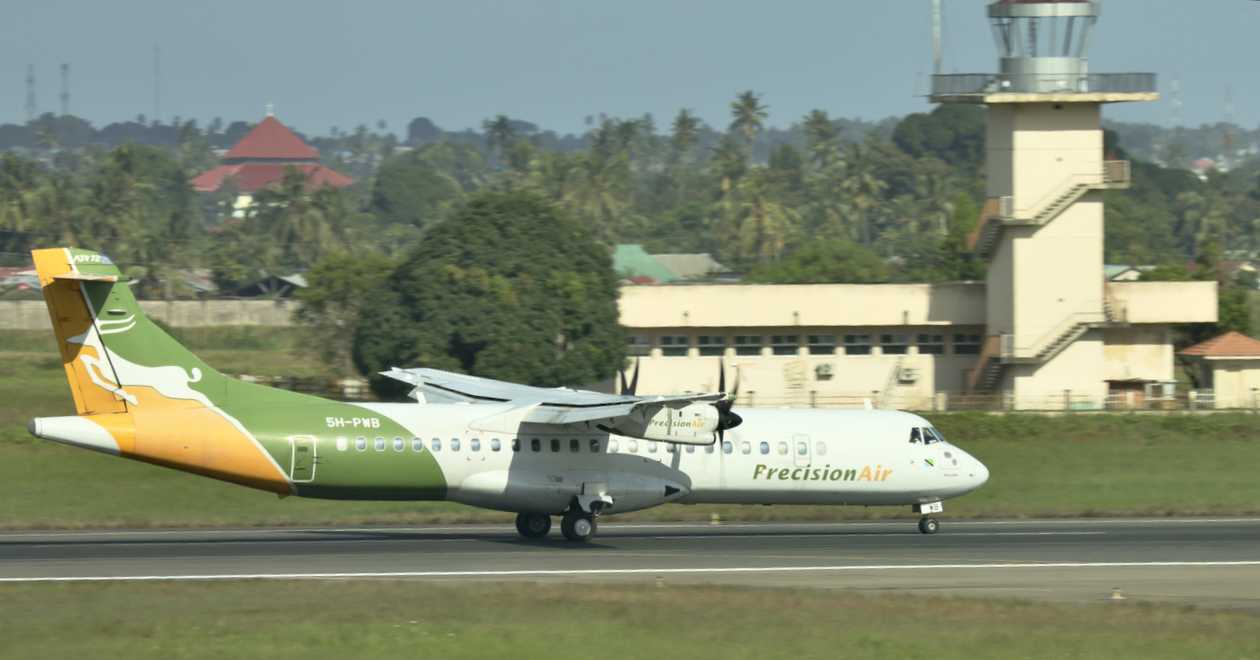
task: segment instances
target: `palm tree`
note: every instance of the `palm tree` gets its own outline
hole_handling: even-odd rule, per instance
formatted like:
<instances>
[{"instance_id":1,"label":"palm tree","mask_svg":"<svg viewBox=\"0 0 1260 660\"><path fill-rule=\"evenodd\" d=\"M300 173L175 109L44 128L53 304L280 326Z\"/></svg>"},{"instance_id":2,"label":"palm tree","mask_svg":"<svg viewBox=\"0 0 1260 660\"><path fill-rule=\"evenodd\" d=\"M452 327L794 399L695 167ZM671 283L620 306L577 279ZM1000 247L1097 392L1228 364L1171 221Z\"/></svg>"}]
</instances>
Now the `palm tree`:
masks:
<instances>
[{"instance_id":1,"label":"palm tree","mask_svg":"<svg viewBox=\"0 0 1260 660\"><path fill-rule=\"evenodd\" d=\"M505 115L498 115L493 121L489 120L483 121L483 128L486 133L487 146L494 151L500 162L504 161L508 152L517 140L517 135L509 117Z\"/></svg>"},{"instance_id":2,"label":"palm tree","mask_svg":"<svg viewBox=\"0 0 1260 660\"><path fill-rule=\"evenodd\" d=\"M670 145L672 157L677 167L676 177L678 181L679 189L678 202L682 203L685 196L687 178L690 156L696 147L700 145L700 133L701 121L688 109L681 109L672 124L672 133L670 139Z\"/></svg>"},{"instance_id":3,"label":"palm tree","mask_svg":"<svg viewBox=\"0 0 1260 660\"><path fill-rule=\"evenodd\" d=\"M278 243L280 253L286 255L290 263L309 268L325 253L341 251L343 244L327 217L325 205L315 204L309 191L309 178L295 166L290 165L285 168L282 181L268 184L254 196L254 214L260 224L259 228Z\"/></svg>"},{"instance_id":4,"label":"palm tree","mask_svg":"<svg viewBox=\"0 0 1260 660\"><path fill-rule=\"evenodd\" d=\"M739 202L737 235L740 241L742 255L746 258L755 258L758 263L769 263L778 261L787 240L793 232L799 216L796 211L778 203L772 188L760 170L742 180L737 191Z\"/></svg>"},{"instance_id":5,"label":"palm tree","mask_svg":"<svg viewBox=\"0 0 1260 660\"><path fill-rule=\"evenodd\" d=\"M851 202L858 210L861 227L861 234L864 245L871 246L871 235L870 218L872 209L882 200L882 194L888 185L876 177L874 171L874 161L869 147L857 142L850 142L846 150L844 162L844 170L845 174L843 186Z\"/></svg>"},{"instance_id":6,"label":"palm tree","mask_svg":"<svg viewBox=\"0 0 1260 660\"><path fill-rule=\"evenodd\" d=\"M823 171L827 170L839 159L840 129L828 115L826 111L815 109L805 116L801 124L801 131L807 139L810 164Z\"/></svg>"},{"instance_id":7,"label":"palm tree","mask_svg":"<svg viewBox=\"0 0 1260 660\"><path fill-rule=\"evenodd\" d=\"M760 96L751 91L747 91L738 95L736 101L730 104L732 115L734 119L728 128L729 133L742 133L750 147L754 142L758 133L764 131L764 121L768 116L766 110L769 106L760 104Z\"/></svg>"}]
</instances>

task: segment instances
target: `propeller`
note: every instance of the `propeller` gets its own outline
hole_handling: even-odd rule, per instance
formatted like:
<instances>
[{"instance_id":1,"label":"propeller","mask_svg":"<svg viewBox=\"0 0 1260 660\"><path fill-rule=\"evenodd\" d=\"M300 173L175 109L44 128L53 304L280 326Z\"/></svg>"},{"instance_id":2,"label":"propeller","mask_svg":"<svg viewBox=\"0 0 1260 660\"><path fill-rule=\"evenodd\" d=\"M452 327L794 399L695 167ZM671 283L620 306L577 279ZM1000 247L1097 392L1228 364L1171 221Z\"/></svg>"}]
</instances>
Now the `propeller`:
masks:
<instances>
[{"instance_id":1,"label":"propeller","mask_svg":"<svg viewBox=\"0 0 1260 660\"><path fill-rule=\"evenodd\" d=\"M634 364L634 373L631 382L627 385L624 369L619 370L621 386L621 395L627 395L634 396L636 392L639 373L639 360L636 356Z\"/></svg>"},{"instance_id":2,"label":"propeller","mask_svg":"<svg viewBox=\"0 0 1260 660\"><path fill-rule=\"evenodd\" d=\"M742 422L742 418L731 410L738 395L740 372L736 363L736 373L734 385L727 398L714 404L719 413L718 428L718 443L724 442L724 431L738 427ZM719 375L719 391L726 392L725 385L725 365L720 362Z\"/></svg>"}]
</instances>

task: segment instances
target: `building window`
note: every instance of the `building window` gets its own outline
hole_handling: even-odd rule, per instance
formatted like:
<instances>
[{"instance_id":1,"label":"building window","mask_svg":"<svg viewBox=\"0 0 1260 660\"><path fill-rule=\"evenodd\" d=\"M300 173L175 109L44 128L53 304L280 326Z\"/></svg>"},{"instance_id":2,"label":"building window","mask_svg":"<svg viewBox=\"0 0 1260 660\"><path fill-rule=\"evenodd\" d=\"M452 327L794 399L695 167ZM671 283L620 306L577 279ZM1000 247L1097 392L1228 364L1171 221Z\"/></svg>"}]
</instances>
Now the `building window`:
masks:
<instances>
[{"instance_id":1,"label":"building window","mask_svg":"<svg viewBox=\"0 0 1260 660\"><path fill-rule=\"evenodd\" d=\"M386 442L385 438L381 437L376 437L374 444L376 451L384 451L386 447Z\"/></svg>"},{"instance_id":2,"label":"building window","mask_svg":"<svg viewBox=\"0 0 1260 660\"><path fill-rule=\"evenodd\" d=\"M403 451L405 447L405 443L404 438L400 437L395 437L393 441L393 446L395 451L399 452Z\"/></svg>"},{"instance_id":3,"label":"building window","mask_svg":"<svg viewBox=\"0 0 1260 660\"><path fill-rule=\"evenodd\" d=\"M737 356L757 356L761 355L762 338L760 335L735 335L734 338L735 351Z\"/></svg>"},{"instance_id":4,"label":"building window","mask_svg":"<svg viewBox=\"0 0 1260 660\"><path fill-rule=\"evenodd\" d=\"M959 355L976 355L980 353L980 335L976 334L954 334L954 354Z\"/></svg>"},{"instance_id":5,"label":"building window","mask_svg":"<svg viewBox=\"0 0 1260 660\"><path fill-rule=\"evenodd\" d=\"M855 355L871 355L871 336L863 334L861 335L845 335L844 340L845 354L850 356Z\"/></svg>"},{"instance_id":6,"label":"building window","mask_svg":"<svg viewBox=\"0 0 1260 660\"><path fill-rule=\"evenodd\" d=\"M780 356L794 356L799 354L799 335L771 335L771 346L773 355Z\"/></svg>"},{"instance_id":7,"label":"building window","mask_svg":"<svg viewBox=\"0 0 1260 660\"><path fill-rule=\"evenodd\" d=\"M367 446L367 442L365 437L360 436L355 438L355 444L356 450L361 451L366 450Z\"/></svg>"},{"instance_id":8,"label":"building window","mask_svg":"<svg viewBox=\"0 0 1260 660\"><path fill-rule=\"evenodd\" d=\"M684 335L663 335L659 337L662 357L687 357L688 337Z\"/></svg>"},{"instance_id":9,"label":"building window","mask_svg":"<svg viewBox=\"0 0 1260 660\"><path fill-rule=\"evenodd\" d=\"M835 355L835 334L817 334L808 336L809 355Z\"/></svg>"},{"instance_id":10,"label":"building window","mask_svg":"<svg viewBox=\"0 0 1260 660\"><path fill-rule=\"evenodd\" d=\"M630 335L627 339L627 357L649 357L651 349L651 337L646 335Z\"/></svg>"},{"instance_id":11,"label":"building window","mask_svg":"<svg viewBox=\"0 0 1260 660\"><path fill-rule=\"evenodd\" d=\"M922 355L943 355L945 352L944 339L944 334L926 334L922 333L917 335L918 352Z\"/></svg>"},{"instance_id":12,"label":"building window","mask_svg":"<svg viewBox=\"0 0 1260 660\"><path fill-rule=\"evenodd\" d=\"M348 448L348 441L347 437L343 436L336 437L336 446L338 451L346 451Z\"/></svg>"},{"instance_id":13,"label":"building window","mask_svg":"<svg viewBox=\"0 0 1260 660\"><path fill-rule=\"evenodd\" d=\"M698 353L701 357L724 356L726 349L726 337L723 335L698 335L697 340Z\"/></svg>"},{"instance_id":14,"label":"building window","mask_svg":"<svg viewBox=\"0 0 1260 660\"><path fill-rule=\"evenodd\" d=\"M902 332L895 334L884 334L880 335L881 350L884 355L905 355L908 351L908 336Z\"/></svg>"}]
</instances>

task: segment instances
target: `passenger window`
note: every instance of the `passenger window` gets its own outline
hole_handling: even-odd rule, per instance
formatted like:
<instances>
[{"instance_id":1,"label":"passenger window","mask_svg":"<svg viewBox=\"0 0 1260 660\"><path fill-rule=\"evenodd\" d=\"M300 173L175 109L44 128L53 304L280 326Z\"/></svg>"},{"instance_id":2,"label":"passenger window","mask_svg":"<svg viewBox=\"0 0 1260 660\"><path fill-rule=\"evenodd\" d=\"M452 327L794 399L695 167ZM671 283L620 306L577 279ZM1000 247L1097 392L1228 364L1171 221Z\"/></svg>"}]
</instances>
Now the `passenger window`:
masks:
<instances>
[{"instance_id":1,"label":"passenger window","mask_svg":"<svg viewBox=\"0 0 1260 660\"><path fill-rule=\"evenodd\" d=\"M470 440L470 450L476 452L480 451L480 441L477 437Z\"/></svg>"},{"instance_id":2,"label":"passenger window","mask_svg":"<svg viewBox=\"0 0 1260 660\"><path fill-rule=\"evenodd\" d=\"M815 448L816 454L821 455L825 455L827 447L824 442L818 442Z\"/></svg>"},{"instance_id":3,"label":"passenger window","mask_svg":"<svg viewBox=\"0 0 1260 660\"><path fill-rule=\"evenodd\" d=\"M687 444L689 445L686 445L686 452L689 453L694 453L695 449L694 445Z\"/></svg>"},{"instance_id":4,"label":"passenger window","mask_svg":"<svg viewBox=\"0 0 1260 660\"><path fill-rule=\"evenodd\" d=\"M438 438L433 438L431 441L431 449L436 452L441 450L441 440Z\"/></svg>"},{"instance_id":5,"label":"passenger window","mask_svg":"<svg viewBox=\"0 0 1260 660\"><path fill-rule=\"evenodd\" d=\"M571 452L580 452L580 441L575 438L571 439L569 443Z\"/></svg>"},{"instance_id":6,"label":"passenger window","mask_svg":"<svg viewBox=\"0 0 1260 660\"><path fill-rule=\"evenodd\" d=\"M423 440L418 437L413 437L412 441L412 445L413 451L418 452L423 451Z\"/></svg>"},{"instance_id":7,"label":"passenger window","mask_svg":"<svg viewBox=\"0 0 1260 660\"><path fill-rule=\"evenodd\" d=\"M912 444L920 444L922 440L920 432L920 429L916 427L911 429L909 441Z\"/></svg>"},{"instance_id":8,"label":"passenger window","mask_svg":"<svg viewBox=\"0 0 1260 660\"><path fill-rule=\"evenodd\" d=\"M941 441L933 432L932 428L923 428L923 435L925 444L933 444Z\"/></svg>"},{"instance_id":9,"label":"passenger window","mask_svg":"<svg viewBox=\"0 0 1260 660\"><path fill-rule=\"evenodd\" d=\"M367 447L366 437L361 437L356 437L355 442L356 449L359 451L364 451Z\"/></svg>"},{"instance_id":10,"label":"passenger window","mask_svg":"<svg viewBox=\"0 0 1260 660\"><path fill-rule=\"evenodd\" d=\"M779 442L778 445L778 451L780 455L788 455L788 445L784 442Z\"/></svg>"},{"instance_id":11,"label":"passenger window","mask_svg":"<svg viewBox=\"0 0 1260 660\"><path fill-rule=\"evenodd\" d=\"M348 446L348 441L347 437L343 436L336 437L336 447L338 451L343 451L347 450Z\"/></svg>"},{"instance_id":12,"label":"passenger window","mask_svg":"<svg viewBox=\"0 0 1260 660\"><path fill-rule=\"evenodd\" d=\"M710 454L714 453L715 450L714 445L707 445L705 448L705 453L709 453Z\"/></svg>"},{"instance_id":13,"label":"passenger window","mask_svg":"<svg viewBox=\"0 0 1260 660\"><path fill-rule=\"evenodd\" d=\"M551 451L556 452L560 452L560 440L552 438L550 442Z\"/></svg>"},{"instance_id":14,"label":"passenger window","mask_svg":"<svg viewBox=\"0 0 1260 660\"><path fill-rule=\"evenodd\" d=\"M725 441L721 444L723 444L723 452L726 454L731 454L733 449L733 444L729 441Z\"/></svg>"},{"instance_id":15,"label":"passenger window","mask_svg":"<svg viewBox=\"0 0 1260 660\"><path fill-rule=\"evenodd\" d=\"M808 454L808 448L807 443L803 442L797 442L797 454L800 456L804 456Z\"/></svg>"},{"instance_id":16,"label":"passenger window","mask_svg":"<svg viewBox=\"0 0 1260 660\"><path fill-rule=\"evenodd\" d=\"M531 447L532 451L537 452L541 451L541 442L539 438L531 439Z\"/></svg>"},{"instance_id":17,"label":"passenger window","mask_svg":"<svg viewBox=\"0 0 1260 660\"><path fill-rule=\"evenodd\" d=\"M760 442L760 450L761 454L766 455L764 454L769 454L770 449L769 448L769 443L765 442Z\"/></svg>"},{"instance_id":18,"label":"passenger window","mask_svg":"<svg viewBox=\"0 0 1260 660\"><path fill-rule=\"evenodd\" d=\"M491 451L498 452L501 448L501 444L499 439L496 438L491 440Z\"/></svg>"},{"instance_id":19,"label":"passenger window","mask_svg":"<svg viewBox=\"0 0 1260 660\"><path fill-rule=\"evenodd\" d=\"M751 446L749 442L746 441L741 443L741 450L743 454L751 454Z\"/></svg>"},{"instance_id":20,"label":"passenger window","mask_svg":"<svg viewBox=\"0 0 1260 660\"><path fill-rule=\"evenodd\" d=\"M591 439L589 442L589 448L592 453L598 453L600 450L600 441L597 439Z\"/></svg>"},{"instance_id":21,"label":"passenger window","mask_svg":"<svg viewBox=\"0 0 1260 660\"><path fill-rule=\"evenodd\" d=\"M657 450L658 443L655 441L648 441L648 449L649 453L655 453Z\"/></svg>"},{"instance_id":22,"label":"passenger window","mask_svg":"<svg viewBox=\"0 0 1260 660\"><path fill-rule=\"evenodd\" d=\"M637 440L628 440L628 451L632 453L637 453L638 449L638 444Z\"/></svg>"},{"instance_id":23,"label":"passenger window","mask_svg":"<svg viewBox=\"0 0 1260 660\"><path fill-rule=\"evenodd\" d=\"M511 441L511 445L512 451L517 452L521 451L521 444L519 438L513 438Z\"/></svg>"},{"instance_id":24,"label":"passenger window","mask_svg":"<svg viewBox=\"0 0 1260 660\"><path fill-rule=\"evenodd\" d=\"M386 444L385 437L376 437L374 444L376 451L384 451Z\"/></svg>"},{"instance_id":25,"label":"passenger window","mask_svg":"<svg viewBox=\"0 0 1260 660\"><path fill-rule=\"evenodd\" d=\"M450 442L450 447L451 451L460 451L460 439L456 438L452 438Z\"/></svg>"},{"instance_id":26,"label":"passenger window","mask_svg":"<svg viewBox=\"0 0 1260 660\"><path fill-rule=\"evenodd\" d=\"M405 443L404 438L400 437L395 437L393 440L394 451L399 452L403 451L405 447Z\"/></svg>"},{"instance_id":27,"label":"passenger window","mask_svg":"<svg viewBox=\"0 0 1260 660\"><path fill-rule=\"evenodd\" d=\"M618 441L613 439L609 439L608 450L611 453L617 453L619 449Z\"/></svg>"},{"instance_id":28,"label":"passenger window","mask_svg":"<svg viewBox=\"0 0 1260 660\"><path fill-rule=\"evenodd\" d=\"M669 453L674 453L678 446L674 443L670 443L665 443L666 447L666 451Z\"/></svg>"}]
</instances>

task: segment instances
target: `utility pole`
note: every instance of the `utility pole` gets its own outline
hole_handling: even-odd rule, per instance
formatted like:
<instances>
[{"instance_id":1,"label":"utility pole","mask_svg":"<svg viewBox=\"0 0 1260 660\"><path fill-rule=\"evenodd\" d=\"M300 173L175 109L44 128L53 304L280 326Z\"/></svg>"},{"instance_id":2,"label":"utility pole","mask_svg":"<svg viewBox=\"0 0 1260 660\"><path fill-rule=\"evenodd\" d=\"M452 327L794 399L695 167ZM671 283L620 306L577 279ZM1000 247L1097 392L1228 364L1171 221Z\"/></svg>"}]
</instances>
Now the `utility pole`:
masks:
<instances>
[{"instance_id":1,"label":"utility pole","mask_svg":"<svg viewBox=\"0 0 1260 660\"><path fill-rule=\"evenodd\" d=\"M35 72L33 64L28 64L28 70L26 78L27 91L26 106L27 121L32 122L38 118L38 106L36 98L35 84L36 84Z\"/></svg>"},{"instance_id":2,"label":"utility pole","mask_svg":"<svg viewBox=\"0 0 1260 660\"><path fill-rule=\"evenodd\" d=\"M1234 112L1233 91L1233 87L1227 87L1226 90L1224 147L1225 151L1226 169L1232 169L1235 162L1236 136L1236 132L1234 122Z\"/></svg>"},{"instance_id":3,"label":"utility pole","mask_svg":"<svg viewBox=\"0 0 1260 660\"><path fill-rule=\"evenodd\" d=\"M61 106L61 116L69 115L69 103L70 99L69 86L69 66L66 62L61 65L61 92L60 96Z\"/></svg>"}]
</instances>

